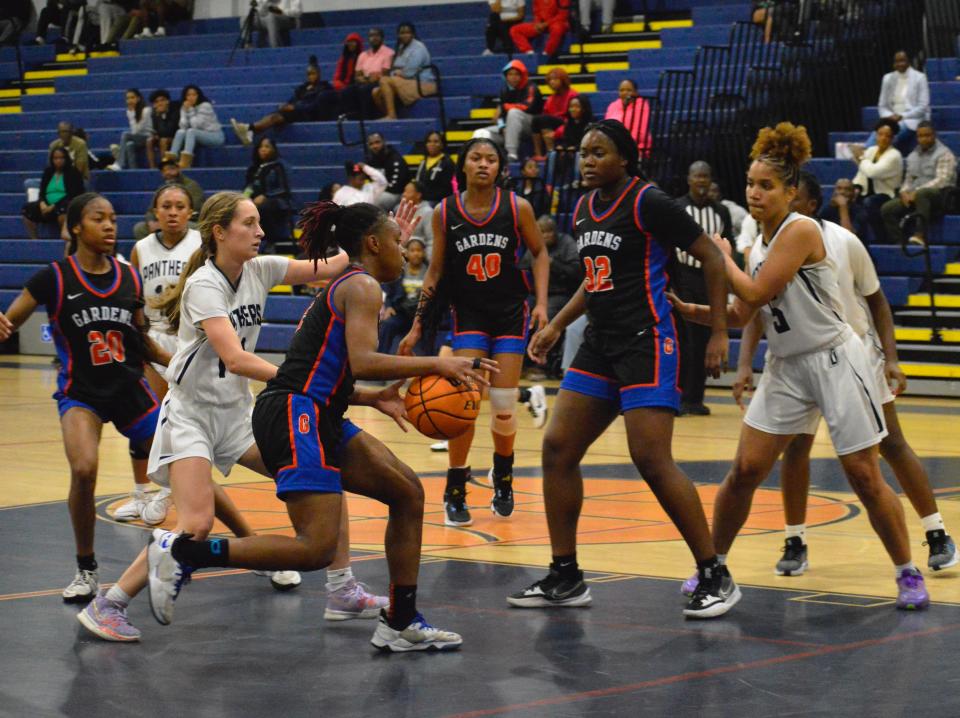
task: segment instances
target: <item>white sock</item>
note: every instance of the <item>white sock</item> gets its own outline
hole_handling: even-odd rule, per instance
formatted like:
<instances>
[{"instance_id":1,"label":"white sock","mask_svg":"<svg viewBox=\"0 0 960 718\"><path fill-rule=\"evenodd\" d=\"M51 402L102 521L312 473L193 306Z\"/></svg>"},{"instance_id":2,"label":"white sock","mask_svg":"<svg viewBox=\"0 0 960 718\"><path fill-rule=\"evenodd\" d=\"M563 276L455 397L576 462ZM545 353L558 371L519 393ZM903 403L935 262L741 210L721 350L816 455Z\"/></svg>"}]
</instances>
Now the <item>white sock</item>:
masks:
<instances>
[{"instance_id":1,"label":"white sock","mask_svg":"<svg viewBox=\"0 0 960 718\"><path fill-rule=\"evenodd\" d=\"M105 596L108 600L122 605L123 606L127 606L131 600L131 597L119 587L119 584L114 584L107 592Z\"/></svg>"},{"instance_id":2,"label":"white sock","mask_svg":"<svg viewBox=\"0 0 960 718\"><path fill-rule=\"evenodd\" d=\"M725 554L719 554L718 552L717 557L718 562L721 566L726 564L727 555Z\"/></svg>"},{"instance_id":3,"label":"white sock","mask_svg":"<svg viewBox=\"0 0 960 718\"><path fill-rule=\"evenodd\" d=\"M938 512L921 518L923 529L926 532L937 530L945 530L945 525L940 513Z\"/></svg>"},{"instance_id":4,"label":"white sock","mask_svg":"<svg viewBox=\"0 0 960 718\"><path fill-rule=\"evenodd\" d=\"M913 561L910 561L905 564L895 566L895 578L899 579L903 571L908 569L916 571L916 567Z\"/></svg>"},{"instance_id":5,"label":"white sock","mask_svg":"<svg viewBox=\"0 0 960 718\"><path fill-rule=\"evenodd\" d=\"M799 524L797 525L785 525L785 535L787 539L794 537L799 537L804 545L806 545L805 533L806 525L804 524Z\"/></svg>"},{"instance_id":6,"label":"white sock","mask_svg":"<svg viewBox=\"0 0 960 718\"><path fill-rule=\"evenodd\" d=\"M341 569L327 569L327 579L326 588L328 592L334 592L345 586L348 582L354 578L351 566Z\"/></svg>"},{"instance_id":7,"label":"white sock","mask_svg":"<svg viewBox=\"0 0 960 718\"><path fill-rule=\"evenodd\" d=\"M132 494L135 498L142 499L145 497L146 491L150 484L143 484L135 483L134 490Z\"/></svg>"}]
</instances>

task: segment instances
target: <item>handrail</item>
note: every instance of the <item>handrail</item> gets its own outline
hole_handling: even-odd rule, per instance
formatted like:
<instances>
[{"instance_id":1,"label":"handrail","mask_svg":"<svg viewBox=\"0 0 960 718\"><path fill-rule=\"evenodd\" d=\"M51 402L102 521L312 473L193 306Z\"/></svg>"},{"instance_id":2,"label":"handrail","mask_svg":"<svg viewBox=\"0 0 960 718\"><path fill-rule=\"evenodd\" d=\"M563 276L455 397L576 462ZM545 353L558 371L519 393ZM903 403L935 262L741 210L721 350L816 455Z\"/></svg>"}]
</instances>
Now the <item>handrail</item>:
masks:
<instances>
[{"instance_id":1,"label":"handrail","mask_svg":"<svg viewBox=\"0 0 960 718\"><path fill-rule=\"evenodd\" d=\"M344 124L352 119L348 114L341 114L337 120L337 128L339 140L344 147L351 147L361 145L365 147L367 143L367 134L364 117L359 113L355 119L358 121L361 140L354 142L347 142Z\"/></svg>"},{"instance_id":2,"label":"handrail","mask_svg":"<svg viewBox=\"0 0 960 718\"><path fill-rule=\"evenodd\" d=\"M439 102L440 133L444 140L444 145L446 141L447 121L445 107L445 102L442 87L441 73L437 65L433 63L421 67L416 76L417 88L417 95L422 98L427 97L436 97ZM435 78L436 92L432 95L423 95L421 74L428 70L432 70Z\"/></svg>"},{"instance_id":3,"label":"handrail","mask_svg":"<svg viewBox=\"0 0 960 718\"><path fill-rule=\"evenodd\" d=\"M943 344L944 340L937 313L935 290L935 275L933 271L930 249L926 243L921 246L911 246L905 236L901 243L901 250L906 257L911 258L923 255L924 261L924 282L927 287L927 292L930 302L931 344Z\"/></svg>"}]
</instances>

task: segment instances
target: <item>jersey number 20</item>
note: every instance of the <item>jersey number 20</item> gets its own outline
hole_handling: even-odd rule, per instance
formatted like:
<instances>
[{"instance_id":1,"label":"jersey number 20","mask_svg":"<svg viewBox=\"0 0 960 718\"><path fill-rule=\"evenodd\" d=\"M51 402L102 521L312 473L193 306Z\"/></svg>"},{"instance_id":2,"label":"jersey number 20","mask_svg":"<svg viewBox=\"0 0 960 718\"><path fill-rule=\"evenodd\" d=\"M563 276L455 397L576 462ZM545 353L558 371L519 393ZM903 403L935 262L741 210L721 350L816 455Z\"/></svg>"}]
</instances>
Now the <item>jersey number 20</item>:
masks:
<instances>
[{"instance_id":1,"label":"jersey number 20","mask_svg":"<svg viewBox=\"0 0 960 718\"><path fill-rule=\"evenodd\" d=\"M583 258L586 284L584 289L590 293L609 291L613 289L613 283L610 278L611 272L611 264L610 257L606 255L602 255L594 258L588 256Z\"/></svg>"},{"instance_id":2,"label":"jersey number 20","mask_svg":"<svg viewBox=\"0 0 960 718\"><path fill-rule=\"evenodd\" d=\"M114 361L118 363L124 362L125 358L124 338L122 332L115 330L109 330L105 335L99 331L89 331L87 337L90 344L90 353L91 363L95 366L101 366Z\"/></svg>"},{"instance_id":3,"label":"jersey number 20","mask_svg":"<svg viewBox=\"0 0 960 718\"><path fill-rule=\"evenodd\" d=\"M493 278L500 274L501 264L501 259L500 254L496 253L487 254L486 256L478 253L470 256L467 261L466 270L469 275L479 282L483 282Z\"/></svg>"}]
</instances>

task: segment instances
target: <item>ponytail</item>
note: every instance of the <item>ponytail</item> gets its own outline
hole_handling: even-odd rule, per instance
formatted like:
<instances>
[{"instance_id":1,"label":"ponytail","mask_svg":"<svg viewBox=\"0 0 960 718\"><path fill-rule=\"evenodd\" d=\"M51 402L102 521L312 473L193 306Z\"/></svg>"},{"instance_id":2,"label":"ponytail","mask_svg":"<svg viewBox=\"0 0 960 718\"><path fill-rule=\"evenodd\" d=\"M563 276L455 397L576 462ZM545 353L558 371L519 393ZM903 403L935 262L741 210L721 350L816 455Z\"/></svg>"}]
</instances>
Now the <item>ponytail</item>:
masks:
<instances>
[{"instance_id":1,"label":"ponytail","mask_svg":"<svg viewBox=\"0 0 960 718\"><path fill-rule=\"evenodd\" d=\"M368 203L359 203L346 207L325 200L307 204L301 213L301 218L298 225L302 231L300 245L308 259L313 260L315 265L339 248L344 250L352 260L358 258L362 250L363 237L372 232L376 232L380 225L389 218L381 208Z\"/></svg>"}]
</instances>

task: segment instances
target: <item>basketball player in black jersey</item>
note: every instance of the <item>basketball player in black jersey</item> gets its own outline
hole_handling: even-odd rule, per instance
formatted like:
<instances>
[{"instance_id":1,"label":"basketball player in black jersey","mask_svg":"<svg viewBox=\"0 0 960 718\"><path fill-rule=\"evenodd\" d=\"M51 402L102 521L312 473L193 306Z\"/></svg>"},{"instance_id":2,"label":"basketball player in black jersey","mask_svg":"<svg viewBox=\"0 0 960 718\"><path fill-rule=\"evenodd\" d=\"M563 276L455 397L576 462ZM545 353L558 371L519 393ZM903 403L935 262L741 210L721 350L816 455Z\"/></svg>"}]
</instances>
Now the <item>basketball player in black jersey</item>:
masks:
<instances>
[{"instance_id":1,"label":"basketball player in black jersey","mask_svg":"<svg viewBox=\"0 0 960 718\"><path fill-rule=\"evenodd\" d=\"M94 499L102 423L111 422L131 443L131 448L145 457L152 440L159 410L158 400L144 378L144 361L152 361L166 365L171 356L147 337L141 283L137 271L113 258L116 242L116 214L107 198L88 192L74 199L67 209L66 226L71 238L67 258L51 263L32 277L4 315L0 312L0 341L8 338L42 303L46 306L61 367L54 396L58 406L66 456L72 473L68 504L75 537L78 568L76 576L63 593L64 601L79 603L91 600L98 591L98 574L94 551L95 504Z\"/></svg>"},{"instance_id":2,"label":"basketball player in black jersey","mask_svg":"<svg viewBox=\"0 0 960 718\"><path fill-rule=\"evenodd\" d=\"M436 319L451 304L453 319L452 347L456 356L495 358L502 371L493 378L489 393L494 454L490 476L494 491L491 508L495 515L506 517L513 513L512 469L517 420L515 411L528 327L539 328L547 323L549 259L530 203L497 186L497 180L506 164L502 149L487 138L477 138L466 143L460 154L458 166L467 190L444 199L433 213L434 242L432 260L423 283L422 302L431 305L428 311ZM473 522L466 504L465 483L471 479L468 457L474 433L473 424L464 435L449 440L449 467L444 497L445 523L451 526L468 526ZM516 265L526 250L531 251L536 304L530 312L526 300L532 291L528 277ZM409 355L421 336L423 323L419 315L398 351Z\"/></svg>"},{"instance_id":3,"label":"basketball player in black jersey","mask_svg":"<svg viewBox=\"0 0 960 718\"><path fill-rule=\"evenodd\" d=\"M549 576L508 597L509 604L520 607L589 605L591 598L576 559L576 528L582 505L583 486L579 463L587 450L619 414L623 415L632 460L692 551L701 574L700 591L694 594L684 612L688 617L709 618L726 613L740 598L739 590L717 557L700 500L692 483L674 463L671 448L674 418L680 406L679 373L680 360L676 326L665 294L667 261L677 248L688 252L702 262L713 312L706 362L707 373L717 377L727 358L726 289L722 256L707 236L678 203L638 176L638 147L624 126L617 121L605 120L589 127L580 146L580 168L588 193L580 201L574 213L574 232L585 273L584 283L571 300L532 340L528 354L541 364L567 325L586 312L589 321L581 347L564 377L543 442L544 495L553 556Z\"/></svg>"},{"instance_id":4,"label":"basketball player in black jersey","mask_svg":"<svg viewBox=\"0 0 960 718\"><path fill-rule=\"evenodd\" d=\"M412 204L402 202L395 221L374 205L362 203L343 208L331 202L320 202L308 208L301 241L308 257L317 261L337 245L347 252L352 263L318 295L301 320L281 368L256 400L252 426L264 463L276 479L278 496L284 500L297 536L264 535L248 538L195 541L188 535L179 536L160 560L158 573L168 577L172 587L192 568L226 566L272 570L285 569L316 570L330 564L336 550L342 489L380 500L390 508L384 544L391 578L389 611L381 614L372 644L387 651L441 650L459 647L462 639L457 634L431 627L416 610L415 602L423 519L423 490L415 473L396 458L383 444L343 417L349 404L374 406L401 423L405 413L398 383L378 392L354 390L354 378L382 380L433 374L484 385L483 371L497 372L497 363L488 359L456 357L398 357L377 353L381 284L397 279L402 267L401 240L408 238L416 223Z\"/></svg>"}]
</instances>

